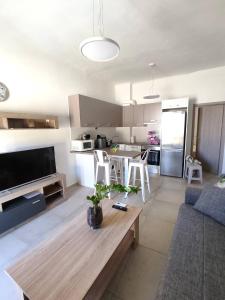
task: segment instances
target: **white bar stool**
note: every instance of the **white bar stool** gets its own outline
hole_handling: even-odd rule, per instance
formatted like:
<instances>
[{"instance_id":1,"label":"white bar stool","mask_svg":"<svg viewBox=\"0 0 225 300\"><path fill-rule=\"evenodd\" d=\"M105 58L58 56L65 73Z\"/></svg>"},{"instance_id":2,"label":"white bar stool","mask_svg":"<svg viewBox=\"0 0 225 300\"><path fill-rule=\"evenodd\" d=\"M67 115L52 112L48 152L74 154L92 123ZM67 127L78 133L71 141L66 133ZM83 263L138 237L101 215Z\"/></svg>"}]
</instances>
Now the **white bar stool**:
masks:
<instances>
[{"instance_id":1,"label":"white bar stool","mask_svg":"<svg viewBox=\"0 0 225 300\"><path fill-rule=\"evenodd\" d=\"M149 177L147 160L150 149L149 149L145 151L139 160L134 160L129 162L128 176L128 180L127 185L128 187L130 182L131 177L132 167L134 168L133 179L133 185L135 185L136 179L136 169L139 168L140 172L141 185L142 195L142 199L144 203L145 201L145 174L146 176L147 184L149 193L151 192L150 185Z\"/></svg>"},{"instance_id":2,"label":"white bar stool","mask_svg":"<svg viewBox=\"0 0 225 300\"><path fill-rule=\"evenodd\" d=\"M115 157L111 158L111 162L117 172L117 178L120 179L120 183L123 184L124 184L123 180L124 180L123 162L124 161L120 158L113 158ZM119 173L119 178L118 176Z\"/></svg>"},{"instance_id":3,"label":"white bar stool","mask_svg":"<svg viewBox=\"0 0 225 300\"><path fill-rule=\"evenodd\" d=\"M100 150L94 150L94 154L96 161L96 171L95 182L97 183L98 180L99 168L104 168L105 174L104 172L105 183L106 185L110 185L110 179L116 179L114 180L118 183L117 169L116 164L113 163L109 157L106 151ZM114 172L115 177L112 177L111 174L113 170ZM110 195L109 193L109 197L110 199Z\"/></svg>"},{"instance_id":4,"label":"white bar stool","mask_svg":"<svg viewBox=\"0 0 225 300\"><path fill-rule=\"evenodd\" d=\"M188 184L192 184L190 183L194 180L201 181L199 182L203 183L202 168L203 167L199 164L194 164L196 163L190 164L192 163L187 162L187 165L185 177L188 179Z\"/></svg>"}]
</instances>

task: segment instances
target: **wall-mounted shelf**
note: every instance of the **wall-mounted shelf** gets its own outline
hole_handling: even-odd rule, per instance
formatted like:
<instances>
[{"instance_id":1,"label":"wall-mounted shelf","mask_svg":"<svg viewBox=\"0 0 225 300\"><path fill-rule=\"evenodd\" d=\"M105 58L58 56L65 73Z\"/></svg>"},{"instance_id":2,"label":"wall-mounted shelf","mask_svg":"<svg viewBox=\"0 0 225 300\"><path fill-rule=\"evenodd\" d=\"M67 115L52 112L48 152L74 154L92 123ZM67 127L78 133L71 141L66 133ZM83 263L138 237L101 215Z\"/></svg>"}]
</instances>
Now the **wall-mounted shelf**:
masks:
<instances>
[{"instance_id":1,"label":"wall-mounted shelf","mask_svg":"<svg viewBox=\"0 0 225 300\"><path fill-rule=\"evenodd\" d=\"M0 129L57 129L59 128L58 123L58 118L55 116L48 115L32 114L14 113L0 112Z\"/></svg>"},{"instance_id":2,"label":"wall-mounted shelf","mask_svg":"<svg viewBox=\"0 0 225 300\"><path fill-rule=\"evenodd\" d=\"M49 185L43 188L44 192L45 198L47 198L51 196L56 194L64 192L63 191L63 186L61 185L57 182L56 183Z\"/></svg>"}]
</instances>

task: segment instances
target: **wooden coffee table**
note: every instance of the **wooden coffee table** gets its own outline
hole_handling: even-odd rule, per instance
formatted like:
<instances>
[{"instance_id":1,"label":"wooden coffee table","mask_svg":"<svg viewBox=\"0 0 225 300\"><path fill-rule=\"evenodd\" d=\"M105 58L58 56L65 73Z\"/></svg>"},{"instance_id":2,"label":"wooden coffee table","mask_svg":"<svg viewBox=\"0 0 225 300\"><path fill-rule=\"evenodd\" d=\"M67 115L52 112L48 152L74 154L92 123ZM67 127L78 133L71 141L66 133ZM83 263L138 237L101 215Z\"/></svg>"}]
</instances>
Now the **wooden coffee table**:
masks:
<instances>
[{"instance_id":1,"label":"wooden coffee table","mask_svg":"<svg viewBox=\"0 0 225 300\"><path fill-rule=\"evenodd\" d=\"M86 210L85 210L64 226L50 239L44 241L36 248L12 266L6 270L9 276L14 280L17 285L21 299L40 300L57 300L64 299L68 300L91 299L100 299L118 267L121 263L126 253L131 245L136 246L138 242L139 234L139 216L142 208L128 206L127 212L117 210L112 208L112 200L106 200L102 202L104 218L101 229L93 230L87 225L86 218Z\"/></svg>"}]
</instances>

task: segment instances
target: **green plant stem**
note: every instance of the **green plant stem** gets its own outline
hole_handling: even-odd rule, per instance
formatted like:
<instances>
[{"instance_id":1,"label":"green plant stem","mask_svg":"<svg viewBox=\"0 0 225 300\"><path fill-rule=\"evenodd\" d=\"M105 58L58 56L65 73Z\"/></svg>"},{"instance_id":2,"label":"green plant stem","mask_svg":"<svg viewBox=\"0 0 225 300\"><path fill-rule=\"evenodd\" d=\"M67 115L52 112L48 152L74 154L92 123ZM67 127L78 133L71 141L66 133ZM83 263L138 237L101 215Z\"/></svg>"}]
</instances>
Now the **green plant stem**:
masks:
<instances>
[{"instance_id":1,"label":"green plant stem","mask_svg":"<svg viewBox=\"0 0 225 300\"><path fill-rule=\"evenodd\" d=\"M135 186L126 186L116 183L110 185L96 184L95 187L95 194L91 196L87 196L87 200L91 201L92 202L94 207L97 207L99 204L101 200L108 198L108 194L113 191L121 193L121 192L130 193L137 193L140 189L139 187Z\"/></svg>"}]
</instances>

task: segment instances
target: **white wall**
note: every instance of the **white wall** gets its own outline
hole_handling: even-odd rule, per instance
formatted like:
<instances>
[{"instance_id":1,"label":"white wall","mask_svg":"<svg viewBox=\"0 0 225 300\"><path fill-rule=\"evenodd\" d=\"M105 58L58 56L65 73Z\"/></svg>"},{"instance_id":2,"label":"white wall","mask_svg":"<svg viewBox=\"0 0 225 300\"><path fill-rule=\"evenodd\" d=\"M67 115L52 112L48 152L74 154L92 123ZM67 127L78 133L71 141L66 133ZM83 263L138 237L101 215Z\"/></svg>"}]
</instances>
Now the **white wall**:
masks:
<instances>
[{"instance_id":1,"label":"white wall","mask_svg":"<svg viewBox=\"0 0 225 300\"><path fill-rule=\"evenodd\" d=\"M67 185L73 184L76 180L75 161L74 154L70 154L70 133L68 111L68 95L79 93L108 100L113 98L113 88L104 82L98 82L89 78L83 73L52 60L47 57L41 56L27 48L18 47L14 44L11 44L11 49L7 43L7 48L1 47L0 52L0 81L6 84L10 91L10 98L5 102L0 102L0 111L24 112L37 113L45 113L59 116L59 121L60 129L56 130L47 129L25 130L12 130L0 131L0 152L50 145L55 145L57 167L58 171L63 172L67 175Z\"/></svg>"},{"instance_id":2,"label":"white wall","mask_svg":"<svg viewBox=\"0 0 225 300\"><path fill-rule=\"evenodd\" d=\"M155 93L159 93L163 99L189 97L196 101L196 103L205 103L225 101L225 66L222 67L200 71L183 75L167 77L159 79L155 81ZM150 81L145 81L141 82L137 82L133 83L133 99L137 100L140 103L147 103L147 101L143 100L143 96L150 94ZM125 102L129 96L128 82L124 83L120 83L115 85L115 93L116 101L120 103Z\"/></svg>"},{"instance_id":3,"label":"white wall","mask_svg":"<svg viewBox=\"0 0 225 300\"><path fill-rule=\"evenodd\" d=\"M225 102L225 66L216 68L210 69L177 76L166 77L156 80L154 85L155 89L154 92L161 95L160 100L154 101L155 100L149 101L143 100L143 96L150 94L150 81L136 82L133 83L133 98L140 104L160 101L165 99L182 98L186 96L193 100L193 103L202 103ZM119 83L115 85L115 96L117 103L121 103L126 102L129 97L129 81L124 83ZM139 140L141 136L142 140L146 134L146 129L142 128L138 128L133 131ZM222 172L225 172L225 151L224 154L223 168ZM122 129L124 133L127 130Z\"/></svg>"},{"instance_id":4,"label":"white wall","mask_svg":"<svg viewBox=\"0 0 225 300\"><path fill-rule=\"evenodd\" d=\"M55 145L57 166L58 170L67 174L67 181L69 185L76 181L75 161L74 155L69 152L70 148L70 131L69 124L67 98L69 94L73 94L80 93L105 100L114 101L114 91L116 97L115 102L120 103L130 99L130 92L129 83L120 84L116 84L113 91L112 85L107 84L103 81L99 82L88 77L83 73L69 66L64 65L40 54L35 52L27 46L23 47L16 42L9 41L4 38L4 43L1 44L0 53L0 81L6 84L10 90L10 97L8 101L0 103L0 111L25 112L54 114L59 116L60 126L60 130L30 130L0 131L0 152L50 145ZM157 80L156 85L156 91L160 93L162 99L189 96L195 99L198 103L203 102L215 102L224 101L225 97L225 90L224 86L225 78L225 67L196 72L190 74L170 77ZM149 93L149 81L134 83L133 88L133 96L139 103L143 103L142 96ZM104 133L109 137L119 134L119 140L129 141L129 129L105 129L101 128L96 132L91 129L94 133ZM133 134L137 136L137 141L144 141L148 128L142 129L136 128ZM73 129L72 134L74 138L78 137L85 129Z\"/></svg>"}]
</instances>

